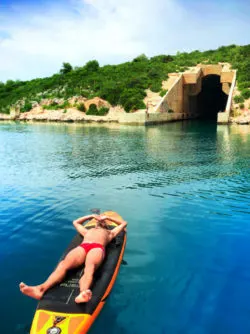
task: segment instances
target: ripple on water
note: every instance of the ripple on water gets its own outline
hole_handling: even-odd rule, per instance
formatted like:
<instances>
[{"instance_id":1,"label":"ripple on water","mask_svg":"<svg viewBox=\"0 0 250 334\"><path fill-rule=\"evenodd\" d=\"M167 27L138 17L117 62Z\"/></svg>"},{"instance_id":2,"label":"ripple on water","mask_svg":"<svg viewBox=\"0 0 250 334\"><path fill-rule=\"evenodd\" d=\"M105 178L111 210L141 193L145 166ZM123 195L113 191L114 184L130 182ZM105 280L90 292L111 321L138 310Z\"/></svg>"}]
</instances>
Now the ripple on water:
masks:
<instances>
[{"instance_id":1,"label":"ripple on water","mask_svg":"<svg viewBox=\"0 0 250 334\"><path fill-rule=\"evenodd\" d=\"M0 140L5 144L0 146L0 172L2 176L0 188L0 246L1 286L7 286L0 292L5 302L3 332L20 333L29 329L36 303L20 295L17 285L21 279L33 285L39 283L47 277L75 233L71 221L77 217L90 212L90 208L112 209L118 212L129 222L128 239L125 255L127 265L122 266L112 293L104 309L91 330L93 334L102 332L135 334L146 333L194 333L213 334L225 332L229 334L247 334L250 330L249 312L250 266L247 256L250 251L249 198L249 159L250 131L242 133L240 128L216 127L211 124L185 122L155 127L122 127L40 124L0 124ZM15 300L15 309L20 311L13 313L13 300Z\"/></svg>"}]
</instances>

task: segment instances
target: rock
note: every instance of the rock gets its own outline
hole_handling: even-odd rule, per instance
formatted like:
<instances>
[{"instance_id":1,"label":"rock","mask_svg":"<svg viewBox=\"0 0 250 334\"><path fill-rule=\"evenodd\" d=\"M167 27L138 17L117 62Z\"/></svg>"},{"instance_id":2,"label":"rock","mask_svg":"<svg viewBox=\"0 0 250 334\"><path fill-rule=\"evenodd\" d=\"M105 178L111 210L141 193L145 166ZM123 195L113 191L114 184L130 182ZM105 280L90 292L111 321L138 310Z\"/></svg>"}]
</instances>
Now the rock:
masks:
<instances>
[{"instance_id":1,"label":"rock","mask_svg":"<svg viewBox=\"0 0 250 334\"><path fill-rule=\"evenodd\" d=\"M11 120L11 118L10 114L6 114L0 113L0 120Z\"/></svg>"},{"instance_id":2,"label":"rock","mask_svg":"<svg viewBox=\"0 0 250 334\"><path fill-rule=\"evenodd\" d=\"M248 119L244 119L246 120L240 120L236 123L243 125L244 124L250 124L250 120Z\"/></svg>"},{"instance_id":3,"label":"rock","mask_svg":"<svg viewBox=\"0 0 250 334\"><path fill-rule=\"evenodd\" d=\"M68 99L68 102L72 105L76 104L83 103L87 100L87 98L80 96L75 96L73 97Z\"/></svg>"},{"instance_id":4,"label":"rock","mask_svg":"<svg viewBox=\"0 0 250 334\"><path fill-rule=\"evenodd\" d=\"M35 108L39 106L39 103L37 101L33 101L31 102L32 108Z\"/></svg>"},{"instance_id":5,"label":"rock","mask_svg":"<svg viewBox=\"0 0 250 334\"><path fill-rule=\"evenodd\" d=\"M40 105L47 105L47 106L51 104L52 103L52 99L42 99L40 103Z\"/></svg>"},{"instance_id":6,"label":"rock","mask_svg":"<svg viewBox=\"0 0 250 334\"><path fill-rule=\"evenodd\" d=\"M54 98L52 101L52 103L59 105L60 105L64 103L64 99L62 98Z\"/></svg>"}]
</instances>

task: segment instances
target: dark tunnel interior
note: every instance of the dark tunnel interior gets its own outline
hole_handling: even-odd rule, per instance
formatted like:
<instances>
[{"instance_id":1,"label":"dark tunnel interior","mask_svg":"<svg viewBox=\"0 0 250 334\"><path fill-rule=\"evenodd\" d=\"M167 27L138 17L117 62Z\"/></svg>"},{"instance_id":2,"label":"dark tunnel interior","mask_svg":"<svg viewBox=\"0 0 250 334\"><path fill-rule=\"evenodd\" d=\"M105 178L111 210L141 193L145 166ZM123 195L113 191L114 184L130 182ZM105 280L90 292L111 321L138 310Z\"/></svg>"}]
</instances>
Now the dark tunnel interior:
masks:
<instances>
[{"instance_id":1,"label":"dark tunnel interior","mask_svg":"<svg viewBox=\"0 0 250 334\"><path fill-rule=\"evenodd\" d=\"M210 120L217 120L217 115L219 111L225 111L228 95L222 91L222 85L220 82L220 76L216 75L207 75L202 80L202 87L201 91L197 96L197 110L199 114L199 119Z\"/></svg>"}]
</instances>

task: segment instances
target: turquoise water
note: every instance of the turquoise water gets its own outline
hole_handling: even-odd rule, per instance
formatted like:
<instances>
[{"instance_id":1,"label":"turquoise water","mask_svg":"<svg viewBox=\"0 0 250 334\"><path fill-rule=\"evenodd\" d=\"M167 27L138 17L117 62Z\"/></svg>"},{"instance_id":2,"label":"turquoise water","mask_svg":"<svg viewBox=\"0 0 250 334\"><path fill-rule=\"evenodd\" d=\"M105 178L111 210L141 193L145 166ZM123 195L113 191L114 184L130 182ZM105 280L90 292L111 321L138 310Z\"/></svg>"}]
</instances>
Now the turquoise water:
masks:
<instances>
[{"instance_id":1,"label":"turquoise water","mask_svg":"<svg viewBox=\"0 0 250 334\"><path fill-rule=\"evenodd\" d=\"M89 213L91 208L111 209L121 214L128 222L128 240L125 255L126 265L122 266L110 298L91 330L90 334L105 333L114 334L118 333L141 334L150 333L185 334L250 333L250 183L250 126L217 126L211 123L185 122L150 127L100 126L69 124L30 124L0 123L0 171L1 175L0 192L0 251L1 333L28 333L37 302L22 295L17 288L21 280L29 284L38 284L46 278L75 233L71 221L77 217Z\"/></svg>"}]
</instances>

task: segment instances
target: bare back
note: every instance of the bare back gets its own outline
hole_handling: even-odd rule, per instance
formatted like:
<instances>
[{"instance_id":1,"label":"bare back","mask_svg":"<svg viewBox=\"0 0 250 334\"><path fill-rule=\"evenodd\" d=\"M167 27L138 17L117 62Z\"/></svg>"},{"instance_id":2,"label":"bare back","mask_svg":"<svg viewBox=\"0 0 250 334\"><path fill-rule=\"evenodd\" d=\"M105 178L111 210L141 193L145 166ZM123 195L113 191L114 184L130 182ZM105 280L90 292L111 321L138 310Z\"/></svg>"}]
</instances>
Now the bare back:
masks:
<instances>
[{"instance_id":1,"label":"bare back","mask_svg":"<svg viewBox=\"0 0 250 334\"><path fill-rule=\"evenodd\" d=\"M107 230L102 228L98 228L96 227L87 231L87 232L84 237L84 242L89 243L98 243L105 247L109 242L111 240L110 236L110 232Z\"/></svg>"}]
</instances>

